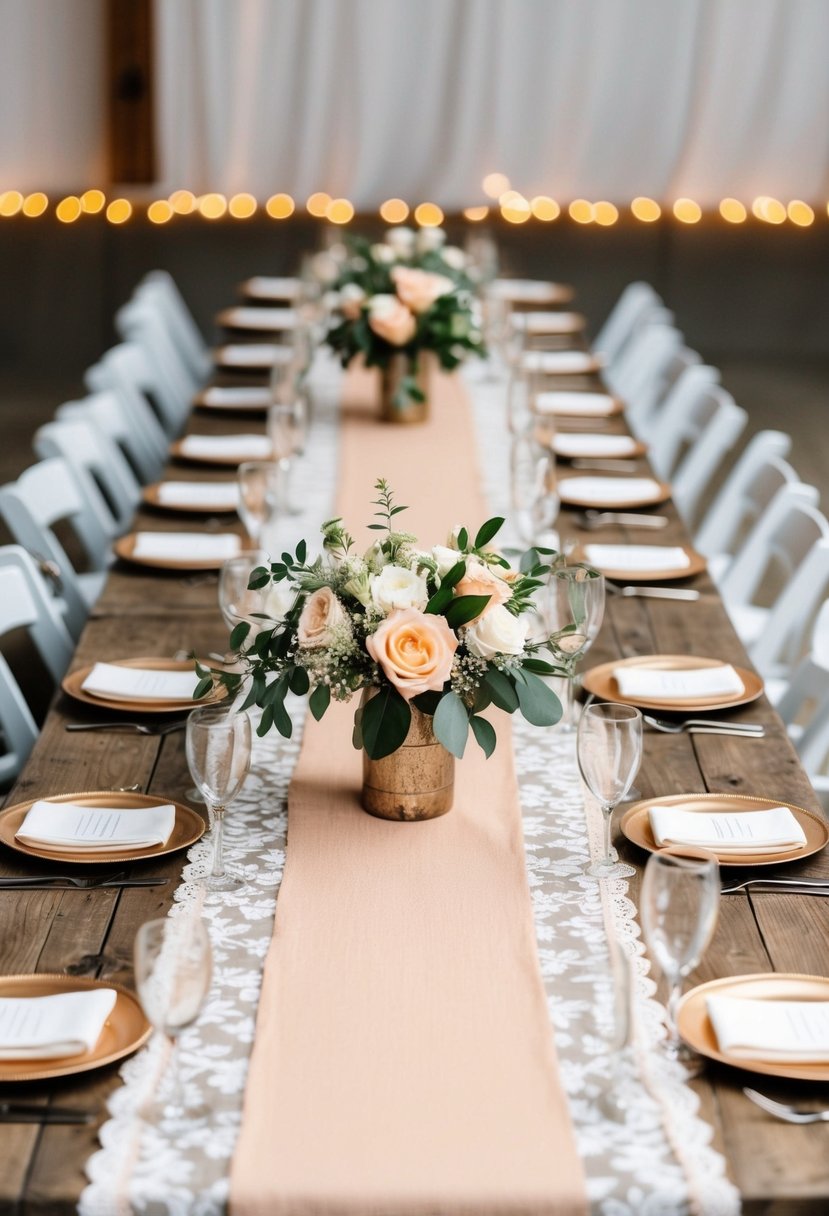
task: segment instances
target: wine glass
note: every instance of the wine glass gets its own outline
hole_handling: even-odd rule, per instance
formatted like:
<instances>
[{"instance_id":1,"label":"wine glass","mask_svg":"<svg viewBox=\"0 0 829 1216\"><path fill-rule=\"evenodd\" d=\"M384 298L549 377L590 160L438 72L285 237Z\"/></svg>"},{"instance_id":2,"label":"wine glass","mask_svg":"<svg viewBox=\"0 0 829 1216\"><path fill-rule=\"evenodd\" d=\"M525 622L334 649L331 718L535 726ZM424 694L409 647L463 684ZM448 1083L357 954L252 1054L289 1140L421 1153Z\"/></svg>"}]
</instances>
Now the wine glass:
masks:
<instances>
[{"instance_id":1,"label":"wine glass","mask_svg":"<svg viewBox=\"0 0 829 1216\"><path fill-rule=\"evenodd\" d=\"M204 798L213 819L214 854L211 874L200 881L211 891L221 892L237 890L244 885L244 877L225 869L223 857L223 824L226 808L239 793L249 772L251 757L251 724L248 715L237 711L232 707L203 706L192 711L188 717L186 731L186 754L191 776Z\"/></svg>"},{"instance_id":2,"label":"wine glass","mask_svg":"<svg viewBox=\"0 0 829 1216\"><path fill-rule=\"evenodd\" d=\"M239 488L239 500L237 512L254 546L258 546L277 518L280 504L282 472L278 463L257 461L240 463L237 473Z\"/></svg>"},{"instance_id":3,"label":"wine glass","mask_svg":"<svg viewBox=\"0 0 829 1216\"><path fill-rule=\"evenodd\" d=\"M275 459L281 472L282 480L282 507L288 514L297 514L297 509L290 503L289 480L295 457L302 455L304 451L308 426L308 413L307 402L304 396L294 394L289 402L275 401L268 411L267 428Z\"/></svg>"},{"instance_id":4,"label":"wine glass","mask_svg":"<svg viewBox=\"0 0 829 1216\"><path fill-rule=\"evenodd\" d=\"M151 920L141 925L136 936L134 947L135 978L138 995L145 1014L156 1032L167 1041L171 1054L171 1063L167 1070L171 1089L169 1106L173 1113L184 1111L186 1101L179 1071L175 1066L175 1040L184 1029L195 1022L210 988L212 968L212 957L209 937L204 921L191 914Z\"/></svg>"},{"instance_id":5,"label":"wine glass","mask_svg":"<svg viewBox=\"0 0 829 1216\"><path fill-rule=\"evenodd\" d=\"M568 732L574 729L574 687L576 678L575 669L594 641L603 622L605 602L605 579L600 573L582 564L552 568L543 600L545 621L552 651L559 663L567 669L561 729Z\"/></svg>"},{"instance_id":6,"label":"wine glass","mask_svg":"<svg viewBox=\"0 0 829 1216\"><path fill-rule=\"evenodd\" d=\"M643 719L640 711L631 706L614 703L594 703L585 708L579 724L577 738L577 759L582 778L590 791L600 804L603 817L603 856L589 867L589 874L600 878L613 875L618 856L611 845L611 826L613 809L627 795L639 769L642 756Z\"/></svg>"},{"instance_id":7,"label":"wine glass","mask_svg":"<svg viewBox=\"0 0 829 1216\"><path fill-rule=\"evenodd\" d=\"M268 556L262 549L244 552L224 562L219 575L218 594L219 608L226 624L230 630L242 621L250 621L254 626L258 623L252 619L252 614L265 612L264 602L266 590L251 590L248 585L252 571L261 566L268 566Z\"/></svg>"},{"instance_id":8,"label":"wine glass","mask_svg":"<svg viewBox=\"0 0 829 1216\"><path fill-rule=\"evenodd\" d=\"M650 955L668 982L669 994L667 1002L668 1032L665 1051L672 1058L693 1064L697 1058L680 1040L676 1023L676 1012L684 979L700 961L712 938L717 922L720 885L717 857L705 850L682 846L675 846L651 855L646 866L642 886L640 912L643 935Z\"/></svg>"},{"instance_id":9,"label":"wine glass","mask_svg":"<svg viewBox=\"0 0 829 1216\"><path fill-rule=\"evenodd\" d=\"M542 445L532 429L515 436L512 442L510 457L511 479L511 496L516 532L523 543L530 545L541 541L544 533L552 529L558 516L560 503L557 487L555 458L550 448Z\"/></svg>"}]
</instances>

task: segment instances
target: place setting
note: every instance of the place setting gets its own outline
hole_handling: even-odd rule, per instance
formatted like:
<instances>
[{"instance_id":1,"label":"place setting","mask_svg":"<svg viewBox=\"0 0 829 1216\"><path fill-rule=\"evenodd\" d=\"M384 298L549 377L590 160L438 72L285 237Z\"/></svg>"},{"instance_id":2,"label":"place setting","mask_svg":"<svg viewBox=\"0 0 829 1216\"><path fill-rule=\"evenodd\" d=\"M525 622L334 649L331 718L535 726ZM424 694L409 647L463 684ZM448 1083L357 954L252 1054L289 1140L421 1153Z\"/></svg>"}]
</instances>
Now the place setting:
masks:
<instances>
[{"instance_id":1,"label":"place setting","mask_svg":"<svg viewBox=\"0 0 829 1216\"><path fill-rule=\"evenodd\" d=\"M671 498L671 488L669 484L651 477L611 477L571 475L560 479L559 486L562 505L603 510L626 509L661 505Z\"/></svg>"},{"instance_id":2,"label":"place setting","mask_svg":"<svg viewBox=\"0 0 829 1216\"><path fill-rule=\"evenodd\" d=\"M253 332L280 333L292 331L298 323L298 312L292 307L247 306L238 305L221 310L215 317L216 324L221 328Z\"/></svg>"},{"instance_id":3,"label":"place setting","mask_svg":"<svg viewBox=\"0 0 829 1216\"><path fill-rule=\"evenodd\" d=\"M690 655L647 655L614 660L592 668L582 677L585 689L601 700L628 703L643 709L655 709L670 713L687 713L699 710L714 711L730 709L752 702L762 695L764 686L761 678L754 672L716 659Z\"/></svg>"},{"instance_id":4,"label":"place setting","mask_svg":"<svg viewBox=\"0 0 829 1216\"><path fill-rule=\"evenodd\" d=\"M235 413L253 413L260 414L267 411L272 403L272 395L269 386L251 385L212 385L199 392L193 399L194 406L205 411ZM292 347L285 346L281 353L287 365L293 357ZM280 360L274 359L274 365Z\"/></svg>"},{"instance_id":5,"label":"place setting","mask_svg":"<svg viewBox=\"0 0 829 1216\"><path fill-rule=\"evenodd\" d=\"M97 662L80 667L64 677L61 686L64 692L75 701L104 710L146 715L172 714L192 710L197 700L194 696L199 682L192 659L171 659L160 657L122 658L106 662ZM226 695L223 686L218 685L199 700L213 703L221 700Z\"/></svg>"},{"instance_id":6,"label":"place setting","mask_svg":"<svg viewBox=\"0 0 829 1216\"><path fill-rule=\"evenodd\" d=\"M679 582L705 572L707 565L706 558L688 545L651 545L592 543L582 543L578 549L586 563L601 571L605 578L620 582Z\"/></svg>"},{"instance_id":7,"label":"place setting","mask_svg":"<svg viewBox=\"0 0 829 1216\"><path fill-rule=\"evenodd\" d=\"M587 390L583 391L556 389L550 389L535 392L532 401L533 410L542 415L548 414L556 417L589 420L599 423L615 418L623 413L624 405L619 398L607 392Z\"/></svg>"},{"instance_id":8,"label":"place setting","mask_svg":"<svg viewBox=\"0 0 829 1216\"><path fill-rule=\"evenodd\" d=\"M164 511L206 515L234 513L238 510L239 498L238 481L179 481L171 479L150 484L143 489L142 499L145 504Z\"/></svg>"},{"instance_id":9,"label":"place setting","mask_svg":"<svg viewBox=\"0 0 829 1216\"><path fill-rule=\"evenodd\" d=\"M267 342L239 342L222 345L212 351L215 368L242 373L253 372L267 372L282 356L285 350L291 348L279 343Z\"/></svg>"},{"instance_id":10,"label":"place setting","mask_svg":"<svg viewBox=\"0 0 829 1216\"><path fill-rule=\"evenodd\" d=\"M236 467L246 461L272 459L273 449L272 444L268 436L257 433L241 433L225 435L190 434L172 443L170 447L170 455L175 459L201 464Z\"/></svg>"}]
</instances>

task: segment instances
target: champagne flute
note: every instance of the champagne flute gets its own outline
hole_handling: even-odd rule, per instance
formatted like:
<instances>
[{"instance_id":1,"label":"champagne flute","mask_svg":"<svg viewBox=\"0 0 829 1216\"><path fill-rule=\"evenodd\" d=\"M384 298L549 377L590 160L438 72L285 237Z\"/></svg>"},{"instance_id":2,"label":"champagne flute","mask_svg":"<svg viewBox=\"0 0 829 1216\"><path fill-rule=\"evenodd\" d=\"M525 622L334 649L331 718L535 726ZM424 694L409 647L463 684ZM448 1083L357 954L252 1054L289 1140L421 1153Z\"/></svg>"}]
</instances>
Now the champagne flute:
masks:
<instances>
[{"instance_id":1,"label":"champagne flute","mask_svg":"<svg viewBox=\"0 0 829 1216\"><path fill-rule=\"evenodd\" d=\"M574 729L574 689L577 665L589 649L598 633L604 617L605 597L605 579L600 573L585 565L576 564L552 569L543 600L545 622L550 640L550 647L558 662L567 669L561 729L568 732Z\"/></svg>"},{"instance_id":2,"label":"champagne flute","mask_svg":"<svg viewBox=\"0 0 829 1216\"><path fill-rule=\"evenodd\" d=\"M219 575L218 594L219 607L227 628L232 629L242 621L250 621L255 627L257 623L252 614L265 612L265 592L268 588L261 590L251 590L248 585L252 571L261 566L267 566L269 562L268 556L262 549L244 552L224 562Z\"/></svg>"},{"instance_id":3,"label":"champagne flute","mask_svg":"<svg viewBox=\"0 0 829 1216\"><path fill-rule=\"evenodd\" d=\"M257 461L250 461L240 464L237 473L239 488L239 500L237 512L254 546L258 547L276 520L280 505L282 472L278 463Z\"/></svg>"},{"instance_id":4,"label":"champagne flute","mask_svg":"<svg viewBox=\"0 0 829 1216\"><path fill-rule=\"evenodd\" d=\"M303 396L294 395L289 402L276 401L269 409L267 423L268 435L271 441L274 455L282 475L282 507L288 514L296 514L299 510L291 505L289 491L289 480L295 458L303 453L307 436L308 420L307 402Z\"/></svg>"},{"instance_id":5,"label":"champagne flute","mask_svg":"<svg viewBox=\"0 0 829 1216\"><path fill-rule=\"evenodd\" d=\"M642 886L640 912L643 935L650 955L670 986L667 1003L668 1033L665 1050L670 1057L693 1065L698 1059L681 1041L677 1030L676 1013L684 979L698 964L711 941L717 923L720 888L719 871L716 857L705 850L682 846L676 846L651 855L646 866Z\"/></svg>"},{"instance_id":6,"label":"champagne flute","mask_svg":"<svg viewBox=\"0 0 829 1216\"><path fill-rule=\"evenodd\" d=\"M186 754L191 776L204 798L212 817L214 848L212 870L210 875L201 880L210 892L237 891L246 882L242 876L225 869L223 855L223 824L226 808L239 793L249 772L251 757L251 723L247 714L238 712L232 707L202 706L189 713L186 730Z\"/></svg>"},{"instance_id":7,"label":"champagne flute","mask_svg":"<svg viewBox=\"0 0 829 1216\"><path fill-rule=\"evenodd\" d=\"M209 990L212 970L212 957L209 937L204 921L190 914L151 920L141 925L135 938L134 955L136 988L143 1010L154 1029L169 1045L171 1060L167 1072L171 1089L169 1107L171 1113L182 1113L187 1105L179 1070L175 1065L175 1042L179 1034L196 1020Z\"/></svg>"},{"instance_id":8,"label":"champagne flute","mask_svg":"<svg viewBox=\"0 0 829 1216\"><path fill-rule=\"evenodd\" d=\"M641 763L643 720L640 711L631 706L614 703L594 703L585 708L579 724L577 738L577 759L582 778L590 791L600 804L603 817L603 856L589 867L589 874L601 878L613 875L618 856L611 844L611 828L613 809L627 796Z\"/></svg>"},{"instance_id":9,"label":"champagne flute","mask_svg":"<svg viewBox=\"0 0 829 1216\"><path fill-rule=\"evenodd\" d=\"M555 459L551 449L540 444L533 431L529 430L515 436L512 442L510 463L511 471L511 494L516 532L523 543L530 545L541 542L544 533L552 529L558 516L560 503L557 487Z\"/></svg>"}]
</instances>

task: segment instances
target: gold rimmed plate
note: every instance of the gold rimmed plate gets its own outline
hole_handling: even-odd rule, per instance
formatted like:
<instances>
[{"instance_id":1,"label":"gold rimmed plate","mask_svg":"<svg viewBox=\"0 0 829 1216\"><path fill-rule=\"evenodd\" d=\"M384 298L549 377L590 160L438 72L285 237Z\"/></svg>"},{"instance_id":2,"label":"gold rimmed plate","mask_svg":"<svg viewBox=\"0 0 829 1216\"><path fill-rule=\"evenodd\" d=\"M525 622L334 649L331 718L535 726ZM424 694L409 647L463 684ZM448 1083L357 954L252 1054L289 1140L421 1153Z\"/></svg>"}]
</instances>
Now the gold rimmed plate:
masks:
<instances>
[{"instance_id":1,"label":"gold rimmed plate","mask_svg":"<svg viewBox=\"0 0 829 1216\"><path fill-rule=\"evenodd\" d=\"M116 791L86 791L46 797L19 803L0 812L0 843L17 852L30 857L66 865L96 865L117 864L160 857L185 849L200 839L206 829L203 819L190 807L159 795ZM73 852L49 850L45 845L28 845L16 839L15 834L20 828L26 814L37 800L53 804L72 803L92 808L103 807L125 810L137 810L172 804L175 809L175 824L171 835L165 844L141 848L125 849L91 853L81 850Z\"/></svg>"},{"instance_id":2,"label":"gold rimmed plate","mask_svg":"<svg viewBox=\"0 0 829 1216\"><path fill-rule=\"evenodd\" d=\"M163 501L159 494L160 483L154 483L145 487L142 492L142 499L144 503L158 509L175 513L218 515L223 514L236 514L236 506L230 506L225 503L195 502L175 502ZM133 557L125 560L138 560Z\"/></svg>"},{"instance_id":3,"label":"gold rimmed plate","mask_svg":"<svg viewBox=\"0 0 829 1216\"><path fill-rule=\"evenodd\" d=\"M657 570L633 570L600 566L595 563L590 563L586 555L586 545L578 547L579 560L591 564L604 576L612 580L628 583L647 583L677 581L692 577L705 571L707 567L707 562L705 557L686 545L676 546L683 549L689 560L689 565Z\"/></svg>"},{"instance_id":4,"label":"gold rimmed plate","mask_svg":"<svg viewBox=\"0 0 829 1216\"><path fill-rule=\"evenodd\" d=\"M630 704L646 709L656 709L670 713L684 713L701 709L711 711L730 709L754 701L762 694L764 687L762 679L755 673L744 668L734 667L743 684L743 692L727 697L721 695L681 699L626 698L621 696L613 671L618 668L639 666L666 671L692 670L722 666L722 660L685 655L650 655L616 660L591 668L583 677L583 687L599 700Z\"/></svg>"},{"instance_id":5,"label":"gold rimmed plate","mask_svg":"<svg viewBox=\"0 0 829 1216\"><path fill-rule=\"evenodd\" d=\"M238 386L211 386L200 392L193 398L193 405L197 408L212 411L263 413L267 411L273 403L271 391L268 386Z\"/></svg>"},{"instance_id":6,"label":"gold rimmed plate","mask_svg":"<svg viewBox=\"0 0 829 1216\"><path fill-rule=\"evenodd\" d=\"M709 996L724 996L762 1001L804 1001L829 1002L829 978L795 973L761 973L717 979L695 987L682 998L677 1011L677 1026L682 1039L695 1051L705 1057L746 1071L795 1080L829 1082L829 1062L800 1063L762 1060L731 1055L720 1050L714 1029L708 1016L706 1002Z\"/></svg>"},{"instance_id":7,"label":"gold rimmed plate","mask_svg":"<svg viewBox=\"0 0 829 1216\"><path fill-rule=\"evenodd\" d=\"M187 571L220 570L229 557L236 556L244 549L241 539L237 553L211 557L210 556L191 558L172 558L141 556L135 555L136 534L131 533L117 539L112 546L118 557L132 564L148 568L175 571Z\"/></svg>"},{"instance_id":8,"label":"gold rimmed plate","mask_svg":"<svg viewBox=\"0 0 829 1216\"><path fill-rule=\"evenodd\" d=\"M212 466L236 468L241 464L250 461L267 461L272 459L272 451L266 452L262 449L250 449L246 452L222 454L205 454L193 453L186 448L185 440L181 439L173 442L170 446L170 456L175 459L195 464Z\"/></svg>"},{"instance_id":9,"label":"gold rimmed plate","mask_svg":"<svg viewBox=\"0 0 829 1216\"><path fill-rule=\"evenodd\" d=\"M746 868L775 865L803 859L822 851L829 842L829 826L820 814L777 799L768 799L754 796L712 793L663 796L634 803L625 813L620 824L622 832L629 841L646 851L653 853L660 851L653 836L649 819L650 809L658 807L675 807L692 813L709 814L727 814L760 812L781 806L786 807L791 811L804 833L807 842L802 847L784 852L771 852L763 854L721 854L711 848L721 866Z\"/></svg>"},{"instance_id":10,"label":"gold rimmed plate","mask_svg":"<svg viewBox=\"0 0 829 1216\"><path fill-rule=\"evenodd\" d=\"M222 701L227 693L223 685L218 686L198 701L191 698L174 700L162 699L114 698L98 696L82 688L84 681L92 671L93 664L75 670L64 678L61 687L67 695L80 702L105 710L153 715L186 712L200 705ZM194 671L192 660L176 660L157 657L136 658L119 658L105 661L124 667L143 668L159 671ZM194 674L194 689L197 682Z\"/></svg>"},{"instance_id":11,"label":"gold rimmed plate","mask_svg":"<svg viewBox=\"0 0 829 1216\"><path fill-rule=\"evenodd\" d=\"M563 505L604 510L627 510L658 505L667 501L671 495L671 488L668 483L649 478L597 477L578 474L580 475L560 479L558 484L560 500ZM648 492L635 495L625 492L625 483L630 480L646 480L653 483ZM608 486L608 493L596 497L584 487L584 482L599 481L603 483L618 483L618 491L613 484Z\"/></svg>"},{"instance_id":12,"label":"gold rimmed plate","mask_svg":"<svg viewBox=\"0 0 829 1216\"><path fill-rule=\"evenodd\" d=\"M645 455L648 449L646 444L629 435L597 435L593 433L582 436L576 431L558 431L551 439L550 446L555 455L563 460L626 460L635 459ZM597 445L596 438L605 441Z\"/></svg>"},{"instance_id":13,"label":"gold rimmed plate","mask_svg":"<svg viewBox=\"0 0 829 1216\"><path fill-rule=\"evenodd\" d=\"M32 1082L82 1073L115 1063L134 1053L149 1039L152 1029L135 994L115 983L73 976L49 974L0 976L0 998L31 998L105 988L115 990L116 1000L97 1042L90 1051L57 1059L0 1061L0 1083Z\"/></svg>"}]
</instances>

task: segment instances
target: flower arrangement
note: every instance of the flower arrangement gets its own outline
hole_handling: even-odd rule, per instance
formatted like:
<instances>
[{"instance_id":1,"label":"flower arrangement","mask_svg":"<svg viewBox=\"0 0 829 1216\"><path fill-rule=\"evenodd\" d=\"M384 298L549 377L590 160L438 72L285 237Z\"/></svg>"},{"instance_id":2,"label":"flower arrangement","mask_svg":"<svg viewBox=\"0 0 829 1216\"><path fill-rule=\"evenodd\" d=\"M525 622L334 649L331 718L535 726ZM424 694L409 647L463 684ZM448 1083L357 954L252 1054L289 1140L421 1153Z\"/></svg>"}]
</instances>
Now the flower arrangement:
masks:
<instances>
[{"instance_id":1,"label":"flower arrangement","mask_svg":"<svg viewBox=\"0 0 829 1216\"><path fill-rule=\"evenodd\" d=\"M200 682L194 695L201 697L217 679L235 696L249 686L242 708L261 707L260 736L274 727L288 738L293 726L284 705L287 692L309 696L309 709L319 721L332 700L349 701L359 690L370 690L355 714L354 742L374 761L395 752L407 738L413 707L432 717L435 737L456 757L462 757L470 730L488 758L496 746L496 732L482 712L492 705L510 714L518 710L534 726L551 726L559 720L562 705L541 676L567 674L563 668L539 658L559 637L530 637L531 624L538 619L532 599L549 570L541 558L555 554L549 550L529 549L515 569L491 544L504 520L489 518L473 537L464 526L454 529L447 544L419 550L414 535L398 530L398 517L406 508L396 505L387 482L376 482L375 541L362 557L354 553L354 542L339 517L322 525L323 554L310 561L305 541L270 565L254 569L249 586L260 593L264 613L252 613L232 630L229 642L242 670L228 673L197 666Z\"/></svg>"},{"instance_id":2,"label":"flower arrangement","mask_svg":"<svg viewBox=\"0 0 829 1216\"><path fill-rule=\"evenodd\" d=\"M327 340L346 366L359 354L367 365L387 369L395 355L408 357L410 373L401 379L396 404L426 399L417 381L418 357L422 350L433 351L443 369L452 370L470 353L485 355L483 336L474 313L471 281L466 274L466 254L457 247L445 245L445 234L438 228L423 229L418 233L402 226L388 231L384 242L372 243L364 238L351 238L349 254L343 259L335 286L340 317L328 331Z\"/></svg>"}]
</instances>

